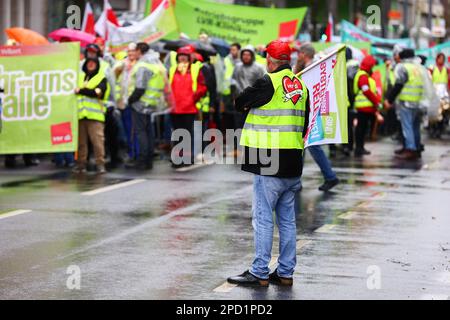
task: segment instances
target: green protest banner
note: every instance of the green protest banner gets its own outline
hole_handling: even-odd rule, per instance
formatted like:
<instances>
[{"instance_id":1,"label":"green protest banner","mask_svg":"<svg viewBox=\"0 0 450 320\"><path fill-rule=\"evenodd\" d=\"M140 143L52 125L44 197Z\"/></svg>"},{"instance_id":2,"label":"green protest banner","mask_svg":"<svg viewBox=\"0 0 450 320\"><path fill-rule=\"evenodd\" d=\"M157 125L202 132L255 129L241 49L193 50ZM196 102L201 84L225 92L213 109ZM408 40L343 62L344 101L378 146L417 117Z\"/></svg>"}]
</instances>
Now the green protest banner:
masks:
<instances>
[{"instance_id":1,"label":"green protest banner","mask_svg":"<svg viewBox=\"0 0 450 320\"><path fill-rule=\"evenodd\" d=\"M76 99L74 92L77 82L80 52L79 42L38 46L22 46L0 47L0 88L4 88L2 115L2 130L0 134L0 154L32 153L74 152L77 148L78 132L78 125Z\"/></svg>"},{"instance_id":2,"label":"green protest banner","mask_svg":"<svg viewBox=\"0 0 450 320\"><path fill-rule=\"evenodd\" d=\"M199 34L205 33L212 37L224 39L229 42L238 42L242 44L251 44L255 45L266 44L275 39L282 39L288 41L293 41L303 21L307 9L305 7L288 9L253 7L249 6L231 5L202 0L176 0L175 12L180 32L187 34L191 38L197 38Z\"/></svg>"}]
</instances>

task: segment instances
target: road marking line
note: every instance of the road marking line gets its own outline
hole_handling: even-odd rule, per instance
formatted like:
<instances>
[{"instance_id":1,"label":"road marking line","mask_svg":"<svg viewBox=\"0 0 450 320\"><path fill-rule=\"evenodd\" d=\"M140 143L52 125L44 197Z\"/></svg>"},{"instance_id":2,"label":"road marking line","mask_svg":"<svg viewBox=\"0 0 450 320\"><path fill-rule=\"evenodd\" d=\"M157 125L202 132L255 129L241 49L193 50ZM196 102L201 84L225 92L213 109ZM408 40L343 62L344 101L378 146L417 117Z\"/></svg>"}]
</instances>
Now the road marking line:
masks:
<instances>
[{"instance_id":1,"label":"road marking line","mask_svg":"<svg viewBox=\"0 0 450 320\"><path fill-rule=\"evenodd\" d=\"M194 212L209 205L222 201L232 201L251 191L252 189L252 185L250 185L237 190L233 193L218 197L212 198L206 201L188 206L176 209L158 217L149 220L141 224L131 227L120 232L79 249L75 250L68 254L58 257L59 260L65 259L85 252L114 242L140 232L148 228L156 226L173 218L174 217Z\"/></svg>"},{"instance_id":2,"label":"road marking line","mask_svg":"<svg viewBox=\"0 0 450 320\"><path fill-rule=\"evenodd\" d=\"M326 224L321 227L315 230L314 232L319 233L331 233L329 232L337 226L333 224Z\"/></svg>"},{"instance_id":3,"label":"road marking line","mask_svg":"<svg viewBox=\"0 0 450 320\"><path fill-rule=\"evenodd\" d=\"M186 167L179 168L174 171L181 172L185 172L190 171L203 167L208 166L213 164L211 163L203 163L199 164L196 164Z\"/></svg>"},{"instance_id":4,"label":"road marking line","mask_svg":"<svg viewBox=\"0 0 450 320\"><path fill-rule=\"evenodd\" d=\"M306 246L312 242L312 240L304 240L302 239L297 241L297 251L301 249Z\"/></svg>"},{"instance_id":5,"label":"road marking line","mask_svg":"<svg viewBox=\"0 0 450 320\"><path fill-rule=\"evenodd\" d=\"M371 201L365 201L363 202L356 206L359 208L367 208L371 203Z\"/></svg>"},{"instance_id":6,"label":"road marking line","mask_svg":"<svg viewBox=\"0 0 450 320\"><path fill-rule=\"evenodd\" d=\"M147 181L144 179L136 179L129 181L125 182L116 184L110 186L104 187L89 191L81 193L83 195L87 196L91 196L110 191L126 187Z\"/></svg>"},{"instance_id":7,"label":"road marking line","mask_svg":"<svg viewBox=\"0 0 450 320\"><path fill-rule=\"evenodd\" d=\"M350 220L354 218L354 217L358 215L358 213L353 211L349 211L347 212L342 214L338 216L338 218L346 220Z\"/></svg>"},{"instance_id":8,"label":"road marking line","mask_svg":"<svg viewBox=\"0 0 450 320\"><path fill-rule=\"evenodd\" d=\"M33 210L15 210L13 211L8 212L1 214L0 212L0 219L5 219L7 218L16 216L28 213L32 211Z\"/></svg>"},{"instance_id":9,"label":"road marking line","mask_svg":"<svg viewBox=\"0 0 450 320\"><path fill-rule=\"evenodd\" d=\"M214 292L223 293L227 293L231 291L231 290L237 286L236 284L232 284L227 282L224 282L223 284L213 290Z\"/></svg>"}]
</instances>

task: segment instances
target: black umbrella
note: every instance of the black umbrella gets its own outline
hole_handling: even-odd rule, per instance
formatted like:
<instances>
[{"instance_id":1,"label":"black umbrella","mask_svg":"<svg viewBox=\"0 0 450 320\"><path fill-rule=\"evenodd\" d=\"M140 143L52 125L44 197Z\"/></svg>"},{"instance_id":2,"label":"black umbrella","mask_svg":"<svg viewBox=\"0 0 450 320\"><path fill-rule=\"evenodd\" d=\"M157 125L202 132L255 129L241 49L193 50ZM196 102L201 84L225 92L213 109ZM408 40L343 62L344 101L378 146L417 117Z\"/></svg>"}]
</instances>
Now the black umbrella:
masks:
<instances>
[{"instance_id":1,"label":"black umbrella","mask_svg":"<svg viewBox=\"0 0 450 320\"><path fill-rule=\"evenodd\" d=\"M211 44L217 51L222 57L226 57L229 54L230 50L230 46L227 41L224 40L220 38L216 38L212 37L211 40Z\"/></svg>"},{"instance_id":2,"label":"black umbrella","mask_svg":"<svg viewBox=\"0 0 450 320\"><path fill-rule=\"evenodd\" d=\"M199 53L204 56L209 56L218 54L217 53L217 52L212 45L198 41L194 40L186 39L181 39L177 40L171 40L165 41L164 49L169 50L175 51L180 48L188 45L192 45L196 50Z\"/></svg>"}]
</instances>

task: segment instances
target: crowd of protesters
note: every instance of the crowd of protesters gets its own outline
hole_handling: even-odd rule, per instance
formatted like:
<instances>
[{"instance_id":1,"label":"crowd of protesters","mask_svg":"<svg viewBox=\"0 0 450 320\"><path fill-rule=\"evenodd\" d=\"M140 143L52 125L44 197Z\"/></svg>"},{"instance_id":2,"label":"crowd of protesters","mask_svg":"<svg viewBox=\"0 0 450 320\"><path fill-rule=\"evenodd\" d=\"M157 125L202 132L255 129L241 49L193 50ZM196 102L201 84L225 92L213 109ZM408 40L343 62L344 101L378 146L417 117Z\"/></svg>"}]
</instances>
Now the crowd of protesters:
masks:
<instances>
[{"instance_id":1,"label":"crowd of protesters","mask_svg":"<svg viewBox=\"0 0 450 320\"><path fill-rule=\"evenodd\" d=\"M113 55L105 52L105 42L100 38L84 49L78 86L75 92L78 100L79 122L79 140L77 153L54 154L54 161L57 167L70 167L76 173L81 174L89 170L89 157L94 158L96 171L101 174L120 166L137 170L152 170L155 154L167 153L171 148L171 131L184 128L194 137L194 121L201 121L203 132L208 128L217 128L221 130L242 128L247 113L236 110L234 103L245 89L252 86L266 74L264 46L255 47L248 45L243 47L238 43L231 44L228 56L202 54L192 45L183 46L175 51L161 50L145 43L130 43L127 50ZM351 49L347 48L348 125L349 143L342 146L329 145L329 157L336 157L339 152L344 156L364 157L370 155L365 143L377 128L398 139L401 145L394 155L399 159L412 161L421 157L424 147L421 135L424 113L423 101L429 93L428 82L443 86L448 98L449 79L445 55L439 54L436 59L436 65L427 71L422 65L424 60L415 56L412 49L394 48L393 56L385 59L386 71L383 92L378 92L376 83L372 76L377 60L369 54L360 61L353 58ZM324 147L312 146L307 149L323 174L324 182L319 189L327 192L340 182L332 167ZM295 73L300 72L321 57L310 43L294 46L295 61L291 64ZM191 160L183 164L171 164L176 168L192 164L201 154L192 148L188 155L185 149L177 155ZM30 166L39 164L38 155L23 155L25 165ZM16 167L17 155L7 155L5 159L5 167ZM442 120L442 111L439 125L444 128L446 119ZM200 40L207 43L210 39L203 34ZM232 156L240 156L236 147Z\"/></svg>"}]
</instances>

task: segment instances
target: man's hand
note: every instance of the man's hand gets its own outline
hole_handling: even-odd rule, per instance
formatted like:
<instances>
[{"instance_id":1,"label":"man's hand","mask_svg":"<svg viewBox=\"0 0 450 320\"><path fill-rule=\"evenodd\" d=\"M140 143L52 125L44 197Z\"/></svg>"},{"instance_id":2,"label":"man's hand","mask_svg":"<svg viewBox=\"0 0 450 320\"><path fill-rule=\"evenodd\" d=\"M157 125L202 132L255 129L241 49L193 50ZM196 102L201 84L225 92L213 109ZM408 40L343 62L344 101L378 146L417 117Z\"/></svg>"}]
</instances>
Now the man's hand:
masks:
<instances>
[{"instance_id":1,"label":"man's hand","mask_svg":"<svg viewBox=\"0 0 450 320\"><path fill-rule=\"evenodd\" d=\"M76 93L74 94L79 94L80 90L80 88L76 87L78 88L75 88L74 92Z\"/></svg>"},{"instance_id":2,"label":"man's hand","mask_svg":"<svg viewBox=\"0 0 450 320\"><path fill-rule=\"evenodd\" d=\"M386 109L390 109L392 106L392 104L387 100L384 101L384 106Z\"/></svg>"}]
</instances>

